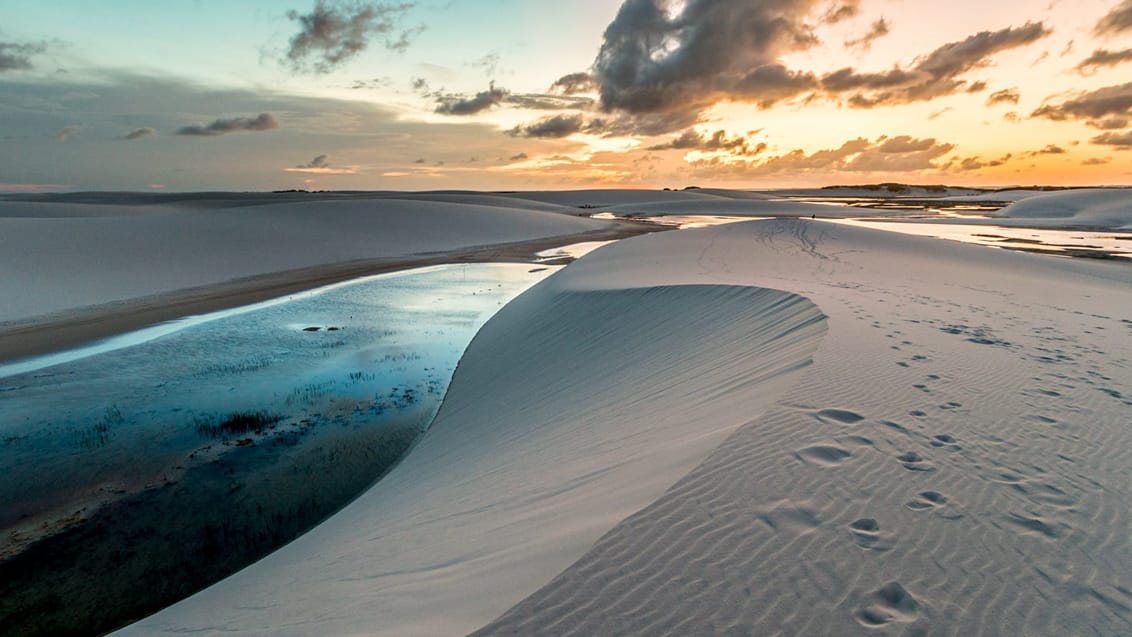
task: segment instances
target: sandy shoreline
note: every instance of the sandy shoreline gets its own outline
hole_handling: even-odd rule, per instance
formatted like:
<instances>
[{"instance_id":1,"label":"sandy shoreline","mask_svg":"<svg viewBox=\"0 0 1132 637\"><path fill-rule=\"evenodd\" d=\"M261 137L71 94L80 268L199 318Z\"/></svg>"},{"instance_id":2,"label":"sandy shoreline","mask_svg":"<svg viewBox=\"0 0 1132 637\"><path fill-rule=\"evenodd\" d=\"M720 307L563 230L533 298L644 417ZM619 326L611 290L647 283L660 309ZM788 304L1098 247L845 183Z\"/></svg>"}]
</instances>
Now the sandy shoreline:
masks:
<instances>
[{"instance_id":1,"label":"sandy shoreline","mask_svg":"<svg viewBox=\"0 0 1132 637\"><path fill-rule=\"evenodd\" d=\"M556 247L586 241L606 241L670 229L649 223L619 221L615 227L569 235L409 256L350 261L271 273L128 300L103 304L0 325L0 363L66 350L89 342L125 333L174 319L242 306L360 277L428 266L456 263L491 262L532 262L536 253Z\"/></svg>"}]
</instances>

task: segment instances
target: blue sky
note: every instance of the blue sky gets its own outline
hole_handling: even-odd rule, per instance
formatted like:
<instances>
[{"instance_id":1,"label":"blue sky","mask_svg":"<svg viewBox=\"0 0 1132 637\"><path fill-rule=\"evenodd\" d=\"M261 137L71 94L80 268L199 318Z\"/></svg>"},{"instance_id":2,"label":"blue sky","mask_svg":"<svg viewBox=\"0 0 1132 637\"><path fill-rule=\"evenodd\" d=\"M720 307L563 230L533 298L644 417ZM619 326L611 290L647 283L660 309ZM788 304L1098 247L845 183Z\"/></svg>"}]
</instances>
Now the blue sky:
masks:
<instances>
[{"instance_id":1,"label":"blue sky","mask_svg":"<svg viewBox=\"0 0 1132 637\"><path fill-rule=\"evenodd\" d=\"M507 189L603 185L650 187L696 185L760 187L899 181L982 185L1128 183L1132 178L1132 0L956 2L943 4L909 0L591 0L557 3L505 0L399 3L356 0L90 2L0 0L0 188L8 190L95 189ZM312 29L310 19L337 18L336 28ZM583 84L555 83L565 76L587 78Z\"/></svg>"}]
</instances>

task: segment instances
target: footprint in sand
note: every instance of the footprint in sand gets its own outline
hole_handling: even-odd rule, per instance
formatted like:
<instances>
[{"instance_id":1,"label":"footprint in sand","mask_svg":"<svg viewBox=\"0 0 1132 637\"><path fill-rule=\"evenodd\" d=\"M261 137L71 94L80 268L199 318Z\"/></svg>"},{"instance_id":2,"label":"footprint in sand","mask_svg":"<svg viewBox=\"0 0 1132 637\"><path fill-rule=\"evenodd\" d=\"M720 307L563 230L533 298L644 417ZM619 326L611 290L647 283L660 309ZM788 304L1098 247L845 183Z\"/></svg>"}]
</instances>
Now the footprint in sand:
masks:
<instances>
[{"instance_id":1,"label":"footprint in sand","mask_svg":"<svg viewBox=\"0 0 1132 637\"><path fill-rule=\"evenodd\" d=\"M828 424L843 425L854 425L864 420L865 417L857 413L848 410L838 409L824 409L813 413L818 420Z\"/></svg>"},{"instance_id":2,"label":"footprint in sand","mask_svg":"<svg viewBox=\"0 0 1132 637\"><path fill-rule=\"evenodd\" d=\"M912 595L898 582L891 582L869 595L868 603L854 613L855 617L860 624L867 627L879 627L893 622L910 623L916 620L920 605Z\"/></svg>"},{"instance_id":3,"label":"footprint in sand","mask_svg":"<svg viewBox=\"0 0 1132 637\"><path fill-rule=\"evenodd\" d=\"M936 470L926 459L916 452L907 452L897 457L897 460L903 464L904 468L910 471L927 472Z\"/></svg>"},{"instance_id":4,"label":"footprint in sand","mask_svg":"<svg viewBox=\"0 0 1132 637\"><path fill-rule=\"evenodd\" d=\"M1057 539L1061 534L1061 530L1058 525L1049 523L1039 516L1032 514L1028 515L1013 513L1009 513L1005 516L1007 521L1020 528L1024 533L1037 534L1049 539Z\"/></svg>"},{"instance_id":5,"label":"footprint in sand","mask_svg":"<svg viewBox=\"0 0 1132 637\"><path fill-rule=\"evenodd\" d=\"M952 451L958 451L963 448L959 445L957 439L948 434L940 434L933 437L930 443L933 447L946 449Z\"/></svg>"},{"instance_id":6,"label":"footprint in sand","mask_svg":"<svg viewBox=\"0 0 1132 637\"><path fill-rule=\"evenodd\" d=\"M852 453L841 447L829 445L818 445L805 448L795 453L795 456L808 463L824 467L830 467L839 465L845 461L852 457Z\"/></svg>"},{"instance_id":7,"label":"footprint in sand","mask_svg":"<svg viewBox=\"0 0 1132 637\"><path fill-rule=\"evenodd\" d=\"M877 521L872 518L861 518L849 524L848 528L855 543L863 549L874 551L886 551L893 547L894 542L890 534L883 533Z\"/></svg>"}]
</instances>

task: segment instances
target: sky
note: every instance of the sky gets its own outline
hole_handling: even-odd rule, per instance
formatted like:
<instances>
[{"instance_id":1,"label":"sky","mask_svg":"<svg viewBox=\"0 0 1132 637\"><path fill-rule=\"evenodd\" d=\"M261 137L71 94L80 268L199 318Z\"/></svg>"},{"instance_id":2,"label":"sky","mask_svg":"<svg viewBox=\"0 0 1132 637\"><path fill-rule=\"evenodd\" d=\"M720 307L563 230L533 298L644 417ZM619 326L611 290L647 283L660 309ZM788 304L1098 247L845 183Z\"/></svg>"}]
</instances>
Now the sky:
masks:
<instances>
[{"instance_id":1,"label":"sky","mask_svg":"<svg viewBox=\"0 0 1132 637\"><path fill-rule=\"evenodd\" d=\"M416 2L348 0L126 0L98 4L83 0L0 1L0 191L134 190L508 190L599 187L800 187L891 182L977 186L1132 184L1132 0L955 0L946 3L917 0L428 0Z\"/></svg>"}]
</instances>

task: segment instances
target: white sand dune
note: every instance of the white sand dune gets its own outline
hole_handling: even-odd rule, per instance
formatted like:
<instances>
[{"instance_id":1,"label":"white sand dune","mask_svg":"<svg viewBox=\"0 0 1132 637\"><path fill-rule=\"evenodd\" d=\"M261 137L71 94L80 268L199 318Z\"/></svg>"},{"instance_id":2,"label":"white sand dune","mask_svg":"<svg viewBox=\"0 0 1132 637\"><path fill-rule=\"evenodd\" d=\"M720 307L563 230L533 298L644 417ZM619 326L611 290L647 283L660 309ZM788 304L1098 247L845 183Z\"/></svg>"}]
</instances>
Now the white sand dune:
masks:
<instances>
[{"instance_id":1,"label":"white sand dune","mask_svg":"<svg viewBox=\"0 0 1132 637\"><path fill-rule=\"evenodd\" d=\"M684 201L635 202L602 208L603 211L624 214L653 215L699 215L808 217L815 215L822 216L868 216L877 214L881 211L843 206L799 202L786 200L744 199L731 199L717 198L708 200Z\"/></svg>"},{"instance_id":2,"label":"white sand dune","mask_svg":"<svg viewBox=\"0 0 1132 637\"><path fill-rule=\"evenodd\" d=\"M1062 225L1097 227L1132 230L1132 189L1113 188L1109 189L1083 189L1048 193L1027 197L1003 209L1000 214L1010 219L1040 222L1047 225L1051 222Z\"/></svg>"},{"instance_id":3,"label":"white sand dune","mask_svg":"<svg viewBox=\"0 0 1132 637\"><path fill-rule=\"evenodd\" d=\"M353 634L428 635L463 634L491 620L581 556L608 528L658 497L740 425L769 407L805 366L825 327L818 309L796 295L742 286L710 285L640 287L632 275L603 280L600 292L569 277L553 277L501 311L476 337L461 362L440 413L426 437L392 473L317 530L239 574L121 633L162 634L187 631L215 634L233 631L258 635Z\"/></svg>"},{"instance_id":4,"label":"white sand dune","mask_svg":"<svg viewBox=\"0 0 1132 637\"><path fill-rule=\"evenodd\" d=\"M487 624L480 634L793 634L1118 635L1132 631L1132 508L1132 427L1132 268L1044 257L803 220L771 220L629 239L591 254L520 297L488 323L464 356L437 421L418 448L384 480L318 529L245 571L126 630L122 634L458 634Z\"/></svg>"},{"instance_id":5,"label":"white sand dune","mask_svg":"<svg viewBox=\"0 0 1132 637\"><path fill-rule=\"evenodd\" d=\"M608 223L545 211L444 201L405 200L385 197L275 203L272 195L231 195L229 208L223 205L223 198L201 196L178 203L145 206L0 200L0 261L5 275L0 278L0 322L22 320L72 309L217 283L244 277L362 259L387 258L581 233L608 227Z\"/></svg>"},{"instance_id":6,"label":"white sand dune","mask_svg":"<svg viewBox=\"0 0 1132 637\"><path fill-rule=\"evenodd\" d=\"M518 199L550 203L572 207L603 208L625 204L637 204L667 202L698 202L724 200L731 198L696 189L675 191L657 190L593 189L558 191L534 191L505 194Z\"/></svg>"}]
</instances>

